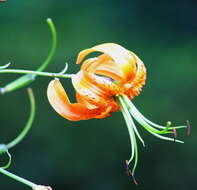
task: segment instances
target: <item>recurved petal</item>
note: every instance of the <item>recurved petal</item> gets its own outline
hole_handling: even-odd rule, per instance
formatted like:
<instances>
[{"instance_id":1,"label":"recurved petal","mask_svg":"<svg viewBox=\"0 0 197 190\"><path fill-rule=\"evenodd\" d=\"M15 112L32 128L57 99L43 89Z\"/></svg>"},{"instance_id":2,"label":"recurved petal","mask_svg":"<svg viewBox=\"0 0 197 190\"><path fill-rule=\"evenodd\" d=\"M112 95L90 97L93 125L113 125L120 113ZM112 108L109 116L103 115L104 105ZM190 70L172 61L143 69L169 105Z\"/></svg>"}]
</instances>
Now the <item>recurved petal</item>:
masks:
<instances>
[{"instance_id":1,"label":"recurved petal","mask_svg":"<svg viewBox=\"0 0 197 190\"><path fill-rule=\"evenodd\" d=\"M137 71L134 79L130 81L124 85L126 92L126 93L131 100L134 96L136 96L140 93L141 89L145 83L146 77L146 69L143 63L137 55L135 55L132 51L131 54L132 54L136 57L137 65Z\"/></svg>"},{"instance_id":2,"label":"recurved petal","mask_svg":"<svg viewBox=\"0 0 197 190\"><path fill-rule=\"evenodd\" d=\"M101 111L100 108L90 109L89 109L84 105L80 103L76 103L72 104L69 100L69 99L66 93L59 80L57 79L55 79L51 81L48 86L47 93L48 99L51 105L57 113L58 113L63 117L69 120L74 121L85 120L93 118L98 115L100 115Z\"/></svg>"},{"instance_id":3,"label":"recurved petal","mask_svg":"<svg viewBox=\"0 0 197 190\"><path fill-rule=\"evenodd\" d=\"M102 89L101 90L100 86L96 85L95 84L92 78L89 76L90 74L82 70L81 69L76 75L72 77L72 83L75 89L78 93L82 95L83 93L83 96L87 96L91 98L91 99L95 99L95 100L108 97L108 93Z\"/></svg>"},{"instance_id":4,"label":"recurved petal","mask_svg":"<svg viewBox=\"0 0 197 190\"><path fill-rule=\"evenodd\" d=\"M99 76L91 73L87 75L86 78L90 80L95 86L97 86L105 92L106 92L108 97L117 95L123 93L123 91L122 87L121 87L115 83L113 79L103 76Z\"/></svg>"},{"instance_id":5,"label":"recurved petal","mask_svg":"<svg viewBox=\"0 0 197 190\"><path fill-rule=\"evenodd\" d=\"M128 50L117 44L111 43L107 43L103 44L81 51L78 56L77 63L78 64L83 60L85 56L86 56L90 53L96 51L106 54L112 58L117 65L118 68L120 72L120 74L122 81L130 80L133 76L134 77L136 69L136 64L135 66L136 61L134 56L132 56Z\"/></svg>"},{"instance_id":6,"label":"recurved petal","mask_svg":"<svg viewBox=\"0 0 197 190\"><path fill-rule=\"evenodd\" d=\"M81 70L83 70L87 72L95 73L96 74L105 76L110 78L114 80L121 81L122 81L122 73L120 69L117 65L118 64L114 62L111 57L105 54L103 54L95 58L86 59L83 63L81 67Z\"/></svg>"},{"instance_id":7,"label":"recurved petal","mask_svg":"<svg viewBox=\"0 0 197 190\"><path fill-rule=\"evenodd\" d=\"M117 103L114 101L113 96L118 94L122 91L121 90L118 86L114 84L109 80L105 78L101 77L95 75L81 70L73 77L72 78L72 82L74 87L77 92L77 101L80 103L84 104L88 107L90 108L93 106L100 107L102 111L107 109L106 108L108 107L112 105L114 105L112 107L116 109L116 107Z\"/></svg>"},{"instance_id":8,"label":"recurved petal","mask_svg":"<svg viewBox=\"0 0 197 190\"><path fill-rule=\"evenodd\" d=\"M105 64L107 62L112 60L113 59L109 56L105 54L101 54L100 56L92 58L86 59L83 63L81 67L81 70L84 70L90 72L94 72L100 64Z\"/></svg>"}]
</instances>

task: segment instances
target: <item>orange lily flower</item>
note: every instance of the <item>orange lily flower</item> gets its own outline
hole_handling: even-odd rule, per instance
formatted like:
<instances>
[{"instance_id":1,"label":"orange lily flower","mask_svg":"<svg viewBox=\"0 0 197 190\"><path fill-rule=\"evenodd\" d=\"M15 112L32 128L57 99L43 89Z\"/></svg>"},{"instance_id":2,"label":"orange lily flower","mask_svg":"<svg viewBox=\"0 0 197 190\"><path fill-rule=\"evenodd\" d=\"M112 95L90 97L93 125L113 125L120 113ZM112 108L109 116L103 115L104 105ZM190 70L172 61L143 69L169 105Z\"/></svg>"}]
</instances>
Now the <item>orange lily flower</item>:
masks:
<instances>
[{"instance_id":1,"label":"orange lily flower","mask_svg":"<svg viewBox=\"0 0 197 190\"><path fill-rule=\"evenodd\" d=\"M162 126L154 123L142 115L133 104L131 100L140 93L146 79L146 70L144 64L137 55L119 45L112 43L106 43L81 51L78 56L77 60L77 64L82 63L80 71L72 76L72 83L76 91L76 95L77 103L71 103L58 78L51 81L48 87L47 93L50 104L55 110L58 113L63 117L69 120L73 121L86 120L94 118L104 118L110 115L110 113L117 111L121 111L127 124L131 143L131 158L127 161L126 159L126 168L127 174L133 177L135 183L137 183L134 178L134 174L138 159L138 151L136 137L136 135L144 146L144 142L141 137L133 120L133 118L150 133L155 136L162 139L182 143L184 142L164 136L165 134L172 133L176 136L176 129L187 127L185 126L179 126L171 127L171 122L167 122L167 126ZM92 52L99 52L102 54L97 57L89 58L84 61L85 57ZM129 164L134 160L134 166L131 172L129 168Z\"/></svg>"},{"instance_id":2,"label":"orange lily flower","mask_svg":"<svg viewBox=\"0 0 197 190\"><path fill-rule=\"evenodd\" d=\"M127 50L119 45L110 43L99 45L94 47L80 52L77 61L79 65L88 54L96 51L102 53L100 56L93 58L88 59L83 62L81 69L77 74L72 77L72 82L76 92L77 103L72 104L69 100L67 95L58 79L53 80L49 85L48 90L48 98L50 102L53 107L60 115L69 120L76 121L81 120L85 120L93 118L103 118L109 116L110 113L119 110L119 105L115 100L115 96L125 94L131 99L139 94L142 87L145 83L146 75L146 71L144 65L140 59L133 53Z\"/></svg>"}]
</instances>

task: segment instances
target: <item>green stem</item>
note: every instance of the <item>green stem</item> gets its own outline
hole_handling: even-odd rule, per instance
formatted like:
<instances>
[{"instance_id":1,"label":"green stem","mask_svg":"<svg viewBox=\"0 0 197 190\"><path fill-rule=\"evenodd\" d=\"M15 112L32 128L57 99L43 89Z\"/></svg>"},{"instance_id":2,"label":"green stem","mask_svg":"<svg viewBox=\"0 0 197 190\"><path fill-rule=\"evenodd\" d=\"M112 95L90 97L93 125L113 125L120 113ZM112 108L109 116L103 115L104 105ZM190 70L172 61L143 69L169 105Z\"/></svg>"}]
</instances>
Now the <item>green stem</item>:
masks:
<instances>
[{"instance_id":1,"label":"green stem","mask_svg":"<svg viewBox=\"0 0 197 190\"><path fill-rule=\"evenodd\" d=\"M55 78L53 77L64 78L71 78L71 77L75 75L73 74L69 74L55 73L45 72L33 71L29 70L13 69L2 69L4 70L0 70L0 73L9 73L24 74L29 74L43 76L51 77Z\"/></svg>"},{"instance_id":2,"label":"green stem","mask_svg":"<svg viewBox=\"0 0 197 190\"><path fill-rule=\"evenodd\" d=\"M6 150L6 153L9 159L7 164L1 168L6 169L10 167L12 161L12 157L8 150Z\"/></svg>"},{"instance_id":3,"label":"green stem","mask_svg":"<svg viewBox=\"0 0 197 190\"><path fill-rule=\"evenodd\" d=\"M2 94L13 91L20 88L25 86L29 84L34 81L36 76L32 71L30 75L25 75L13 81L5 86L6 87L0 88L0 94ZM48 65L51 61L55 53L55 52L57 45L57 35L55 27L51 19L49 18L48 17L47 22L48 24L52 34L52 44L51 48L47 57L40 67L36 70L40 72L44 70ZM5 66L0 68L1 69L7 66L7 65ZM26 74L24 71L23 74L25 73Z\"/></svg>"},{"instance_id":4,"label":"green stem","mask_svg":"<svg viewBox=\"0 0 197 190\"><path fill-rule=\"evenodd\" d=\"M52 45L49 53L47 57L43 63L37 70L38 71L42 71L47 67L55 53L55 52L57 45L57 33L54 25L51 19L49 18L48 17L47 22L50 28L52 35L52 40L53 38L52 42Z\"/></svg>"},{"instance_id":5,"label":"green stem","mask_svg":"<svg viewBox=\"0 0 197 190\"><path fill-rule=\"evenodd\" d=\"M32 188L32 189L37 185L35 183L31 182L30 181L16 175L10 172L9 172L6 170L2 168L0 168L0 172L5 175L15 180L28 186Z\"/></svg>"},{"instance_id":6,"label":"green stem","mask_svg":"<svg viewBox=\"0 0 197 190\"><path fill-rule=\"evenodd\" d=\"M9 157L9 161L7 165L3 167L0 167L0 173L1 173L19 182L32 188L33 189L38 185L30 181L16 175L4 169L8 168L11 162L11 156L8 151L8 149L13 147L18 144L18 143L22 141L22 140L26 135L30 129L34 120L35 116L35 101L33 93L33 92L29 87L28 92L31 107L30 111L30 115L27 123L25 127L21 133L20 133L18 137L17 137L11 142L7 145L3 145L6 147L4 149L6 150L7 148L7 153Z\"/></svg>"},{"instance_id":7,"label":"green stem","mask_svg":"<svg viewBox=\"0 0 197 190\"><path fill-rule=\"evenodd\" d=\"M13 147L20 142L21 142L26 135L30 129L34 120L35 116L35 99L33 93L33 92L29 87L28 92L28 93L30 101L31 108L30 109L30 113L27 123L22 131L13 141L6 145L7 149L9 149Z\"/></svg>"}]
</instances>

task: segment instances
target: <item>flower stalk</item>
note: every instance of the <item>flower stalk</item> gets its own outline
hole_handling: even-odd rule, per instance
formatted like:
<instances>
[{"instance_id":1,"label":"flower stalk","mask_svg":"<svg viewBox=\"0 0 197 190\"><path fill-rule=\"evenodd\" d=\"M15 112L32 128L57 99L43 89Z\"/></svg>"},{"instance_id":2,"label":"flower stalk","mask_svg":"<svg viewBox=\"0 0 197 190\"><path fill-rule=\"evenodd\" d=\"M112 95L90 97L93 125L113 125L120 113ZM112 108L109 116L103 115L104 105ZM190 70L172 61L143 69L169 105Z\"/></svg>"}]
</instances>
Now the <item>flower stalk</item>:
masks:
<instances>
[{"instance_id":1,"label":"flower stalk","mask_svg":"<svg viewBox=\"0 0 197 190\"><path fill-rule=\"evenodd\" d=\"M36 184L28 180L18 176L2 168L0 168L0 173L4 174L5 175L10 178L14 179L14 180L19 182L32 188L33 190L35 186L38 186Z\"/></svg>"},{"instance_id":2,"label":"flower stalk","mask_svg":"<svg viewBox=\"0 0 197 190\"><path fill-rule=\"evenodd\" d=\"M38 185L22 177L16 175L8 171L3 168L0 168L0 173L1 173L10 178L14 179L14 180L19 182L31 188L33 189L31 190L52 190L52 188L48 186L46 186Z\"/></svg>"},{"instance_id":3,"label":"flower stalk","mask_svg":"<svg viewBox=\"0 0 197 190\"><path fill-rule=\"evenodd\" d=\"M36 110L35 100L32 89L30 88L29 87L27 91L28 93L30 104L30 112L29 117L25 126L21 132L14 140L7 144L0 144L0 154L5 153L10 149L12 148L22 141L27 134L31 128L34 120L35 118L35 108Z\"/></svg>"},{"instance_id":4,"label":"flower stalk","mask_svg":"<svg viewBox=\"0 0 197 190\"><path fill-rule=\"evenodd\" d=\"M34 190L52 190L50 187L42 186L36 184L28 180L14 174L6 170L11 164L12 159L11 155L8 150L11 148L12 148L22 141L29 131L33 123L35 116L35 111L36 107L35 104L35 100L32 89L28 88L28 92L30 104L30 114L27 122L24 128L20 134L12 141L6 145L5 144L1 144L0 147L0 155L4 153L5 153L8 155L9 159L8 163L5 166L1 167L0 168L0 172L10 178L14 179L14 180L19 182L30 187Z\"/></svg>"},{"instance_id":5,"label":"flower stalk","mask_svg":"<svg viewBox=\"0 0 197 190\"><path fill-rule=\"evenodd\" d=\"M1 144L0 147L0 155L4 153L5 153L8 155L9 159L8 163L5 166L1 167L0 168L0 173L1 173L13 179L30 187L34 188L37 185L27 180L12 173L7 171L6 169L11 165L12 158L11 155L8 150L11 148L12 148L18 144L18 143L22 141L29 131L33 123L35 116L35 99L33 93L33 92L29 87L28 92L30 103L30 114L27 122L24 128L20 134L12 141L6 145L5 144Z\"/></svg>"},{"instance_id":6,"label":"flower stalk","mask_svg":"<svg viewBox=\"0 0 197 190\"><path fill-rule=\"evenodd\" d=\"M32 89L30 88L28 88L28 92L30 103L30 114L27 122L24 128L20 134L12 141L6 145L7 149L13 148L15 146L22 141L29 131L32 125L35 118L35 112L36 108L35 104L35 100Z\"/></svg>"},{"instance_id":7,"label":"flower stalk","mask_svg":"<svg viewBox=\"0 0 197 190\"><path fill-rule=\"evenodd\" d=\"M8 93L25 86L29 84L34 81L37 75L35 73L31 72L23 72L22 70L21 74L27 74L13 81L5 86L6 87L0 88L0 94ZM53 22L49 17L47 20L46 20L51 32L52 36L52 43L51 48L47 57L40 67L36 70L39 72L43 71L49 64L54 56L57 45L57 35L54 23ZM14 73L16 72L10 71L10 73ZM1 69L4 67L0 67L0 69ZM3 73L3 70L0 71ZM8 67L8 64L7 65ZM6 74L6 71L5 72Z\"/></svg>"},{"instance_id":8,"label":"flower stalk","mask_svg":"<svg viewBox=\"0 0 197 190\"><path fill-rule=\"evenodd\" d=\"M71 77L75 75L73 74L66 74L62 73L62 71L58 73L47 72L33 71L29 70L15 69L2 69L1 71L0 69L0 73L5 73L3 74L8 73L22 74L29 74L28 76L30 77L38 75L37 76L51 77L54 78L58 77L56 78L71 78ZM17 85L21 86L20 85L20 83L16 84L17 88L18 87ZM26 76L28 75L24 75Z\"/></svg>"}]
</instances>

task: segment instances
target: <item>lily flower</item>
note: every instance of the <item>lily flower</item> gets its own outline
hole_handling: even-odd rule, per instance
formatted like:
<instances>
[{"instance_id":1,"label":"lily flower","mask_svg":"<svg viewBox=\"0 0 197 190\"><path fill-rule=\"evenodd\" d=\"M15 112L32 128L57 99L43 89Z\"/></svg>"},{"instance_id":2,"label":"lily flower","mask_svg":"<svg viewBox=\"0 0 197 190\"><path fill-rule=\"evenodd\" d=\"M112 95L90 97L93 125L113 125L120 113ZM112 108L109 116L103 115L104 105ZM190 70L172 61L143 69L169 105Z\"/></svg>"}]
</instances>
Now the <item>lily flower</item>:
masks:
<instances>
[{"instance_id":1,"label":"lily flower","mask_svg":"<svg viewBox=\"0 0 197 190\"><path fill-rule=\"evenodd\" d=\"M111 112L121 111L128 127L131 145L131 157L126 163L126 167L127 173L133 177L138 161L138 151L136 137L141 141L144 147L144 142L138 131L133 119L143 127L150 133L155 136L162 139L182 143L184 142L165 136L167 134L171 133L176 134L175 130L179 128L184 128L187 126L179 126L171 127L171 123L169 121L165 127L154 123L142 115L134 105L131 100L140 93L142 88L145 84L146 76L146 69L143 63L137 55L117 44L111 43L106 43L104 44L98 45L80 52L77 59L77 64L82 63L80 71L72 76L72 83L76 91L76 97L77 103L71 103L63 87L58 79L52 80L49 84L47 92L49 102L56 112L60 114L63 117L69 120L74 121L86 120L94 118L101 119L110 116ZM86 56L93 52L101 52L99 56L84 60ZM128 165L132 163L134 164L131 172Z\"/></svg>"}]
</instances>

